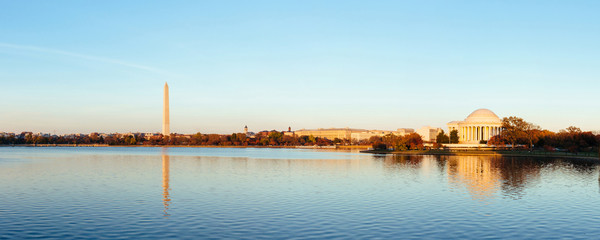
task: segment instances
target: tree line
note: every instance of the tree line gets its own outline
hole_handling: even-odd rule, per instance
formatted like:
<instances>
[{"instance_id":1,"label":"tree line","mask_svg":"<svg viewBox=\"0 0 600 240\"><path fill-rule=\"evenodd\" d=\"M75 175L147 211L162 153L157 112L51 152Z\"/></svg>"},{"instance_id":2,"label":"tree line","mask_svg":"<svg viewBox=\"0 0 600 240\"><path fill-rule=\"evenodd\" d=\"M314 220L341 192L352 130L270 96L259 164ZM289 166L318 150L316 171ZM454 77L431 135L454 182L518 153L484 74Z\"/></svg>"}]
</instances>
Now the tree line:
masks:
<instances>
[{"instance_id":1,"label":"tree line","mask_svg":"<svg viewBox=\"0 0 600 240\"><path fill-rule=\"evenodd\" d=\"M370 145L375 149L416 150L425 148L421 136L415 132L404 136L390 134L383 136L376 136L360 141L336 138L332 140L320 137L288 135L283 132L272 130L274 131L263 131L251 137L243 133L223 134L206 134L198 133L191 135L172 134L168 136L157 135L145 137L141 134L118 134L103 136L97 133L86 135L52 136L35 135L31 133L24 133L19 135L5 136L0 136L0 144L6 145L21 144L96 144L119 145L192 145L215 146L307 146L356 145ZM535 149L549 151L588 152L599 152L600 136L588 131L583 131L576 127L571 127L555 132L543 129L518 117L511 116L502 119L502 130L500 134L483 143L497 147L524 148L531 150ZM438 135L432 147L439 148L448 143L459 143L458 131L452 130L448 136L442 130Z\"/></svg>"},{"instance_id":2,"label":"tree line","mask_svg":"<svg viewBox=\"0 0 600 240\"><path fill-rule=\"evenodd\" d=\"M49 136L26 134L22 137L18 136L0 136L0 144L8 145L19 144L96 144L119 145L195 145L218 146L315 146L325 146L339 144L350 144L350 141L345 139L338 139L330 140L325 138L310 136L296 136L286 135L282 132L276 131L260 132L252 137L248 137L245 133L222 134L206 134L198 133L191 135L172 134L169 136L158 135L145 137L140 134L125 134L113 135L104 137L96 133L82 136L75 135L67 136Z\"/></svg>"},{"instance_id":3,"label":"tree line","mask_svg":"<svg viewBox=\"0 0 600 240\"><path fill-rule=\"evenodd\" d=\"M572 126L557 132L541 129L538 125L528 122L519 117L511 116L502 119L502 130L500 134L491 138L487 143L488 145L501 146L509 145L512 149L517 148L538 149L548 151L566 151L574 153L579 152L597 152L600 144L600 136L588 131L583 131L579 128Z\"/></svg>"},{"instance_id":4,"label":"tree line","mask_svg":"<svg viewBox=\"0 0 600 240\"><path fill-rule=\"evenodd\" d=\"M372 145L373 149L378 150L382 150L393 149L397 151L414 150L421 150L425 148L422 138L419 134L415 133L411 133L403 136L398 135L390 134L380 137L381 136L373 136L367 141Z\"/></svg>"}]
</instances>

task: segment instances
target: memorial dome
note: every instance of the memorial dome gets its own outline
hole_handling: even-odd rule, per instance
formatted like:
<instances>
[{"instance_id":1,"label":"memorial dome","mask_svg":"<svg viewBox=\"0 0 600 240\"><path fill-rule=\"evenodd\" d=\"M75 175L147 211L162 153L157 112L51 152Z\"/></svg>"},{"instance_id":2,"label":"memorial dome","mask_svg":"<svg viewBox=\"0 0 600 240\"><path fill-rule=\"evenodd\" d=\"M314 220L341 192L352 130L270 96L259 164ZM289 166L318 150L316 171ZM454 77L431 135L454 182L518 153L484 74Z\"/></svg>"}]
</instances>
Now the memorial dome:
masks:
<instances>
[{"instance_id":1,"label":"memorial dome","mask_svg":"<svg viewBox=\"0 0 600 240\"><path fill-rule=\"evenodd\" d=\"M478 144L482 141L488 141L494 136L499 135L502 131L502 120L493 112L490 109L478 109L473 112L463 121L457 121L449 122L448 125L449 132L458 131L459 143L470 144Z\"/></svg>"},{"instance_id":2,"label":"memorial dome","mask_svg":"<svg viewBox=\"0 0 600 240\"><path fill-rule=\"evenodd\" d=\"M491 110L487 109L478 109L471 113L465 120L467 122L501 122L500 118L493 112Z\"/></svg>"}]
</instances>

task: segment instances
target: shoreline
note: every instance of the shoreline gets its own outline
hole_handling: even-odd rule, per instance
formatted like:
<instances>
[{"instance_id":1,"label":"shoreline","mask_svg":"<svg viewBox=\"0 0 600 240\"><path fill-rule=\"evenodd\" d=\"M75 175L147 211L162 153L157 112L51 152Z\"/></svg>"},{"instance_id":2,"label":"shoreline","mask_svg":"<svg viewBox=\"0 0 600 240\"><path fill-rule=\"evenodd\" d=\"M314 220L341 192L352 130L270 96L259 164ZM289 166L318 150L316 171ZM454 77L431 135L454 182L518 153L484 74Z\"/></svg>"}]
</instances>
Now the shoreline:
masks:
<instances>
[{"instance_id":1,"label":"shoreline","mask_svg":"<svg viewBox=\"0 0 600 240\"><path fill-rule=\"evenodd\" d=\"M0 145L0 147L75 147L140 147L159 147L182 148L277 148L300 149L334 149L349 150L353 149L364 150L371 148L371 145L353 145L317 146L257 146L253 145L247 146L240 146L232 145L228 146L218 145L119 145L97 144L17 144L13 145Z\"/></svg>"},{"instance_id":2,"label":"shoreline","mask_svg":"<svg viewBox=\"0 0 600 240\"><path fill-rule=\"evenodd\" d=\"M372 147L368 145L351 145L321 146L242 146L202 145L118 145L96 144L17 144L15 145L0 145L0 148L5 147L23 147L46 148L59 147L88 148L99 147L103 148L110 147L115 147L119 148L126 147L154 147L185 148L263 148L286 149L321 149L344 150L361 150L360 153L408 156L428 155L445 156L488 156L511 157L530 157L553 158L561 158L585 160L592 160L596 162L600 162L600 157L597 155L589 155L595 153L581 153L587 155L576 155L567 153L545 152L507 151L479 150L456 151L440 150L412 150L402 151L380 150L368 150Z\"/></svg>"},{"instance_id":3,"label":"shoreline","mask_svg":"<svg viewBox=\"0 0 600 240\"><path fill-rule=\"evenodd\" d=\"M488 156L511 157L530 157L553 158L563 158L585 160L592 160L600 163L600 158L597 154L596 156L588 155L592 153L581 153L586 155L577 155L562 153L550 153L546 152L542 153L528 152L495 151L485 150L454 151L440 150L415 150L401 151L379 150L365 150L359 152L363 153L376 154L385 154L410 156L423 155L453 156Z\"/></svg>"}]
</instances>

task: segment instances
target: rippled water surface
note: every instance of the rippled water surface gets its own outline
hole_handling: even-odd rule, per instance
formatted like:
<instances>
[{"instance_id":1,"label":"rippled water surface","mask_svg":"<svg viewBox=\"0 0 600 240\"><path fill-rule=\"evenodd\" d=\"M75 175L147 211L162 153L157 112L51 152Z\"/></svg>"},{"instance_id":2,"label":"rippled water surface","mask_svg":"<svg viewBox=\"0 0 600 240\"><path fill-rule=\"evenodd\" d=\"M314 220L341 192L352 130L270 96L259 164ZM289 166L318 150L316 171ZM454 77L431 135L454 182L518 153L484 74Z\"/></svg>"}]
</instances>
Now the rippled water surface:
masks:
<instances>
[{"instance_id":1,"label":"rippled water surface","mask_svg":"<svg viewBox=\"0 0 600 240\"><path fill-rule=\"evenodd\" d=\"M451 156L378 156L350 152L289 149L213 148L24 148L0 147L0 238L145 238L163 239L168 238L246 238L318 238L447 238L476 239L487 238L554 239L569 238L598 239L600 235L600 203L599 166L595 163L552 159Z\"/></svg>"}]
</instances>

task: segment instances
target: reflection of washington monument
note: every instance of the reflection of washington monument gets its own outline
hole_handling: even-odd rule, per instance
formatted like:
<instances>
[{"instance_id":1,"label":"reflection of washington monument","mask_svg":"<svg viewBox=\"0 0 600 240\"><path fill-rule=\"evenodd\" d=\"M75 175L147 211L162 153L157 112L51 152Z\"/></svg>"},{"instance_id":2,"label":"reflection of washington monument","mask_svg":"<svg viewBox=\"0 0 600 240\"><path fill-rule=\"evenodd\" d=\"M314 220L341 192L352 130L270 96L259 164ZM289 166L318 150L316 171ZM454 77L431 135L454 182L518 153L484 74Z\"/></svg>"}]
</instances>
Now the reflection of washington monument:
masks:
<instances>
[{"instance_id":1,"label":"reflection of washington monument","mask_svg":"<svg viewBox=\"0 0 600 240\"><path fill-rule=\"evenodd\" d=\"M171 200L169 197L169 169L170 171L169 162L170 162L169 155L164 152L162 154L162 177L163 191L163 195L164 215L166 216L170 215L168 213L169 205ZM169 94L168 85L165 81L164 89L163 106L163 119L162 132L163 136L170 136L170 130L169 107Z\"/></svg>"},{"instance_id":2,"label":"reflection of washington monument","mask_svg":"<svg viewBox=\"0 0 600 240\"><path fill-rule=\"evenodd\" d=\"M163 195L164 215L169 217L168 211L171 199L170 200L169 192L170 188L169 187L169 174L170 166L169 168L170 159L169 155L168 155L164 153L162 155L162 175Z\"/></svg>"}]
</instances>

